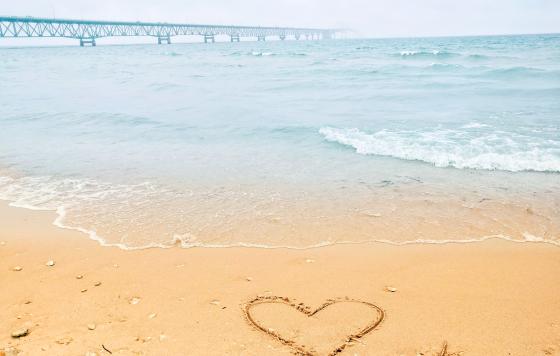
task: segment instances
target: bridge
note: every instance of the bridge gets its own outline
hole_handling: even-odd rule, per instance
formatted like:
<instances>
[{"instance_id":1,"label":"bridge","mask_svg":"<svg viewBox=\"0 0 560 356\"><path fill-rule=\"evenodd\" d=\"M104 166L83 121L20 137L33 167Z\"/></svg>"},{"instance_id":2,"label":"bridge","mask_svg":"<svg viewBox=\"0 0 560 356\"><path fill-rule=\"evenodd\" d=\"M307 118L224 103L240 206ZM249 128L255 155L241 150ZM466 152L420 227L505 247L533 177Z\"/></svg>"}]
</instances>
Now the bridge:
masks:
<instances>
[{"instance_id":1,"label":"bridge","mask_svg":"<svg viewBox=\"0 0 560 356\"><path fill-rule=\"evenodd\" d=\"M330 39L335 37L337 33L342 31L334 29L325 29L278 27L240 26L189 24L138 22L93 21L65 19L53 19L29 17L0 17L0 38L41 37L70 38L79 40L81 46L89 45L96 46L96 39L108 37L127 36L149 36L157 38L158 44L171 43L171 38L175 36L201 36L206 43L215 41L216 36L222 35L229 36L231 42L239 42L241 38L255 38L259 41L265 41L267 37L274 37L281 40L292 39Z\"/></svg>"}]
</instances>

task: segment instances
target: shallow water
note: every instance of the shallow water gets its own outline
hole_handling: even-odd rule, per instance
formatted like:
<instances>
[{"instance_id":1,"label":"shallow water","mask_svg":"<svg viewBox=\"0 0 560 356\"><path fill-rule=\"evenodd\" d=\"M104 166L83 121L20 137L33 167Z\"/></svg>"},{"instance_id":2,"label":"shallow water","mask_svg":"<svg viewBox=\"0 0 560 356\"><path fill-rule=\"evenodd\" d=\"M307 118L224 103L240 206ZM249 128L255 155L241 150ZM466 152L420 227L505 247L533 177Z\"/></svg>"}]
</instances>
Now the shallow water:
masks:
<instances>
[{"instance_id":1,"label":"shallow water","mask_svg":"<svg viewBox=\"0 0 560 356\"><path fill-rule=\"evenodd\" d=\"M522 241L560 242L560 35L523 36L239 43L193 44L0 49L0 198L22 207L58 211L57 225L79 229L104 243L129 248L156 246L225 246L240 245L301 248L336 243L380 240L394 243L464 241L496 236Z\"/></svg>"}]
</instances>

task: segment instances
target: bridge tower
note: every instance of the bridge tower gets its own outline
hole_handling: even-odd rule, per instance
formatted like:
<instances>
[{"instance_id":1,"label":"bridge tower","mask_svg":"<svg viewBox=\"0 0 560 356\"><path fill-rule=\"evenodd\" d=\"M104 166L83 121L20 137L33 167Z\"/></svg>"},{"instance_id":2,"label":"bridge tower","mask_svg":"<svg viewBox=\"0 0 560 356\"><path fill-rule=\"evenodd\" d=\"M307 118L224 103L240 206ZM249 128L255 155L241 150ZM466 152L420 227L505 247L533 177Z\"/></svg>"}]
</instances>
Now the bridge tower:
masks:
<instances>
[{"instance_id":1,"label":"bridge tower","mask_svg":"<svg viewBox=\"0 0 560 356\"><path fill-rule=\"evenodd\" d=\"M86 45L90 45L93 47L97 46L96 45L96 41L94 37L90 38L80 38L80 46L83 47Z\"/></svg>"},{"instance_id":2,"label":"bridge tower","mask_svg":"<svg viewBox=\"0 0 560 356\"><path fill-rule=\"evenodd\" d=\"M215 42L215 37L213 33L205 33L204 36L204 42L207 43L210 41L213 43Z\"/></svg>"},{"instance_id":3,"label":"bridge tower","mask_svg":"<svg viewBox=\"0 0 560 356\"><path fill-rule=\"evenodd\" d=\"M171 44L171 37L170 35L162 36L158 35L158 44L160 45L165 42L168 44Z\"/></svg>"}]
</instances>

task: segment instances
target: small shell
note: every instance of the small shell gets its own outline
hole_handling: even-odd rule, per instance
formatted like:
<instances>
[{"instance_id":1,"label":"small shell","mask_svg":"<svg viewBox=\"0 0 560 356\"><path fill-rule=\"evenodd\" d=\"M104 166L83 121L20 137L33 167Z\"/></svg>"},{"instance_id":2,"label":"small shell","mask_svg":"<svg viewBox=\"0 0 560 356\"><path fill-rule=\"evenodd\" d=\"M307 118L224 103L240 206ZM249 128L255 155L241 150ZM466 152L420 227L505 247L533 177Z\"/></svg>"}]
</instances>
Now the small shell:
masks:
<instances>
[{"instance_id":1,"label":"small shell","mask_svg":"<svg viewBox=\"0 0 560 356\"><path fill-rule=\"evenodd\" d=\"M29 329L25 328L20 328L22 329L18 329L12 332L11 335L12 338L20 338L28 335L29 333Z\"/></svg>"}]
</instances>

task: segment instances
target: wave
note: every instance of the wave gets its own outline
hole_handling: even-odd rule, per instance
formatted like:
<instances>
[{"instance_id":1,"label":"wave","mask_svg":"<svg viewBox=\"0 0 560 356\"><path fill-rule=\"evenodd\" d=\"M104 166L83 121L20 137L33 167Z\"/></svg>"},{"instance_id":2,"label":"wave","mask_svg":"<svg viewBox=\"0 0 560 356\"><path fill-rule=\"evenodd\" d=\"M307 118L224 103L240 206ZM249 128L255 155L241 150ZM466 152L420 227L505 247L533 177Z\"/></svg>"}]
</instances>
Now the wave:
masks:
<instances>
[{"instance_id":1,"label":"wave","mask_svg":"<svg viewBox=\"0 0 560 356\"><path fill-rule=\"evenodd\" d=\"M403 58L435 58L433 57L442 58L448 58L460 56L460 54L452 52L442 51L438 50L428 51L415 51L405 50L407 51L402 51L397 55Z\"/></svg>"},{"instance_id":2,"label":"wave","mask_svg":"<svg viewBox=\"0 0 560 356\"><path fill-rule=\"evenodd\" d=\"M429 68L436 71L447 71L460 70L465 69L465 67L461 65L457 64L439 63L433 63L431 64L430 64Z\"/></svg>"},{"instance_id":3,"label":"wave","mask_svg":"<svg viewBox=\"0 0 560 356\"><path fill-rule=\"evenodd\" d=\"M150 227L150 215L142 214L141 210L151 204L157 204L157 198L164 194L167 200L174 198L174 194L150 183L142 183L134 185L112 184L89 179L57 178L49 176L32 176L14 177L0 175L0 200L8 201L10 206L32 210L47 211L54 211L57 216L52 224L58 227L78 231L85 234L103 246L111 246L123 249L140 249L158 247L162 248L172 247L174 243L173 234L164 232L156 241L131 241L126 239L127 235L138 236L145 229ZM108 238L111 224L116 231L124 232L120 235ZM138 219L133 225L129 223L131 219Z\"/></svg>"},{"instance_id":4,"label":"wave","mask_svg":"<svg viewBox=\"0 0 560 356\"><path fill-rule=\"evenodd\" d=\"M465 129L476 129L489 127L489 125L476 122L473 122L466 124L460 127L462 128Z\"/></svg>"},{"instance_id":5,"label":"wave","mask_svg":"<svg viewBox=\"0 0 560 356\"><path fill-rule=\"evenodd\" d=\"M304 57L308 55L308 54L301 52L291 52L281 53L283 52L278 53L263 51L259 51L243 52L238 51L227 54L226 56L239 57L239 56L260 57L276 56L291 57Z\"/></svg>"},{"instance_id":6,"label":"wave","mask_svg":"<svg viewBox=\"0 0 560 356\"><path fill-rule=\"evenodd\" d=\"M404 160L427 162L437 167L451 167L462 169L500 170L515 172L525 171L548 172L556 173L560 172L560 141L547 140L510 133L471 134L460 130L445 130L424 132L410 131L393 131L383 130L373 133L366 133L356 128L342 129L330 127L324 127L319 131L327 141L334 142L354 148L358 154L392 157Z\"/></svg>"},{"instance_id":7,"label":"wave","mask_svg":"<svg viewBox=\"0 0 560 356\"><path fill-rule=\"evenodd\" d=\"M183 54L175 52L171 51L173 52L164 52L163 55L166 56L174 57L183 56Z\"/></svg>"},{"instance_id":8,"label":"wave","mask_svg":"<svg viewBox=\"0 0 560 356\"><path fill-rule=\"evenodd\" d=\"M476 54L470 54L472 55L468 55L467 58L468 60L477 61L484 61L489 60L492 58L486 55Z\"/></svg>"},{"instance_id":9,"label":"wave","mask_svg":"<svg viewBox=\"0 0 560 356\"><path fill-rule=\"evenodd\" d=\"M548 78L555 76L559 77L559 72L555 71L548 71L543 69L531 67L517 66L518 67L513 67L494 69L488 71L484 73L484 76L494 78L505 79L528 78L532 78L536 76L540 76L544 75Z\"/></svg>"},{"instance_id":10,"label":"wave","mask_svg":"<svg viewBox=\"0 0 560 356\"><path fill-rule=\"evenodd\" d=\"M545 70L537 68L529 67L518 66L516 67L502 68L489 71L491 72L489 73L502 74L506 74L506 75L522 73L520 74L526 74L541 73L545 71Z\"/></svg>"},{"instance_id":11,"label":"wave","mask_svg":"<svg viewBox=\"0 0 560 356\"><path fill-rule=\"evenodd\" d=\"M274 56L275 54L271 52L264 52L254 51L250 53L250 55L258 57L261 57Z\"/></svg>"},{"instance_id":12,"label":"wave","mask_svg":"<svg viewBox=\"0 0 560 356\"><path fill-rule=\"evenodd\" d=\"M374 237L356 240L315 241L303 246L291 245L282 240L272 243L254 243L239 241L229 241L220 243L213 240L199 241L196 235L186 232L178 233L173 229L163 234L157 225L166 217L162 209L156 209L161 216L154 220L154 215L144 216L140 211L138 201L153 205L157 198L168 193L176 196L177 192L162 190L158 187L148 183L133 185L115 185L91 180L69 179L49 177L15 177L4 176L0 174L0 200L8 201L10 206L33 210L52 211L57 215L52 224L60 228L72 230L82 233L102 246L115 247L125 250L138 250L154 248L225 248L238 247L304 250L336 245L376 243L384 243L394 245L468 243L481 242L491 239L500 239L522 243L547 243L560 246L560 242L535 235L526 231L514 238L506 235L496 235L477 237L466 237L462 239L420 239L414 238L404 241L396 241L381 239ZM136 229L139 224L153 225L154 229L147 239L134 240L127 237L137 237L142 230ZM107 224L119 226L118 231L123 237L108 239L103 230L107 230ZM88 211L80 214L94 219L83 220L76 218L85 207ZM174 198L169 195L163 198L167 200ZM98 210L104 207L103 212Z\"/></svg>"}]
</instances>

